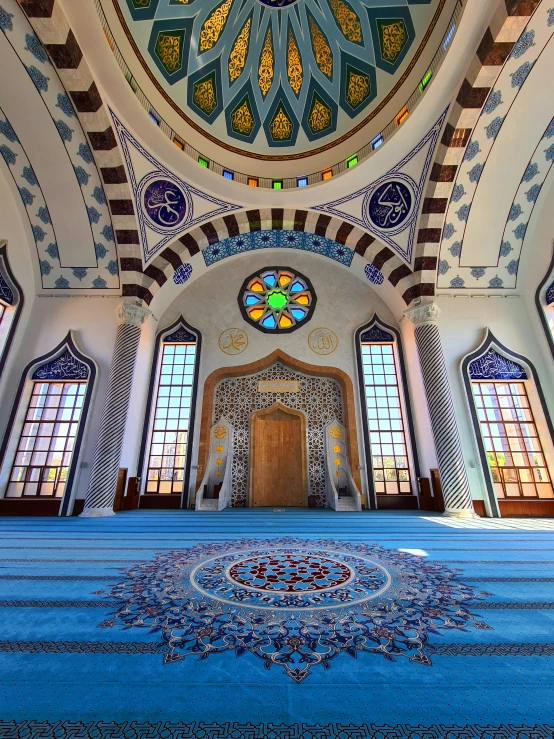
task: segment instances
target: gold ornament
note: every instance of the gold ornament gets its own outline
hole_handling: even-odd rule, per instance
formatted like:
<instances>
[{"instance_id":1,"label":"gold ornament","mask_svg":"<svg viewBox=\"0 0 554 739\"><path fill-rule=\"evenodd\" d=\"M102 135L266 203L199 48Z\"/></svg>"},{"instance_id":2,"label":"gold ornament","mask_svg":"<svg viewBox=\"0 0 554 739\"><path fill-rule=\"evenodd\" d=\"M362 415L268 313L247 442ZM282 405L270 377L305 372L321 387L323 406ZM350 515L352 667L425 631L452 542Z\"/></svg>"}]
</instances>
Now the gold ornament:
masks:
<instances>
[{"instance_id":1,"label":"gold ornament","mask_svg":"<svg viewBox=\"0 0 554 739\"><path fill-rule=\"evenodd\" d=\"M359 19L355 12L342 0L329 0L329 4L337 23L343 34L349 41L354 42L361 43L362 39L361 27Z\"/></svg>"},{"instance_id":2,"label":"gold ornament","mask_svg":"<svg viewBox=\"0 0 554 739\"><path fill-rule=\"evenodd\" d=\"M332 52L326 37L311 15L309 15L309 26L316 62L320 71L330 79L332 78L333 64L333 57Z\"/></svg>"},{"instance_id":3,"label":"gold ornament","mask_svg":"<svg viewBox=\"0 0 554 739\"><path fill-rule=\"evenodd\" d=\"M226 24L233 0L225 0L208 16L201 29L199 39L199 51L203 52L212 48L217 43Z\"/></svg>"},{"instance_id":4,"label":"gold ornament","mask_svg":"<svg viewBox=\"0 0 554 739\"><path fill-rule=\"evenodd\" d=\"M217 460L216 458L216 463L217 465L221 465L222 464L222 460L218 458Z\"/></svg>"},{"instance_id":5,"label":"gold ornament","mask_svg":"<svg viewBox=\"0 0 554 739\"><path fill-rule=\"evenodd\" d=\"M266 97L273 83L274 71L274 57L271 33L271 26L268 26L267 32L260 56L258 72L258 83L263 97Z\"/></svg>"},{"instance_id":6,"label":"gold ornament","mask_svg":"<svg viewBox=\"0 0 554 739\"><path fill-rule=\"evenodd\" d=\"M233 129L242 135L249 136L254 128L255 121L249 108L246 101L243 102L231 115L231 121Z\"/></svg>"},{"instance_id":7,"label":"gold ornament","mask_svg":"<svg viewBox=\"0 0 554 739\"><path fill-rule=\"evenodd\" d=\"M224 426L219 426L214 429L213 434L215 438L222 439L226 437L227 435L227 430Z\"/></svg>"},{"instance_id":8,"label":"gold ornament","mask_svg":"<svg viewBox=\"0 0 554 739\"><path fill-rule=\"evenodd\" d=\"M382 38L382 55L384 60L394 62L397 57L401 52L406 40L406 30L403 21L399 21L381 26Z\"/></svg>"},{"instance_id":9,"label":"gold ornament","mask_svg":"<svg viewBox=\"0 0 554 739\"><path fill-rule=\"evenodd\" d=\"M240 75L244 68L248 51L251 22L251 17L249 17L237 37L230 53L228 65L229 78L231 83L235 81Z\"/></svg>"},{"instance_id":10,"label":"gold ornament","mask_svg":"<svg viewBox=\"0 0 554 739\"><path fill-rule=\"evenodd\" d=\"M248 338L246 333L242 329L234 328L230 328L224 331L223 331L219 338L219 347L225 354L234 355L242 353L248 347Z\"/></svg>"},{"instance_id":11,"label":"gold ornament","mask_svg":"<svg viewBox=\"0 0 554 739\"><path fill-rule=\"evenodd\" d=\"M292 30L289 26L288 32L287 55L287 74L290 86L296 95L298 96L302 85L303 77L303 72L299 50Z\"/></svg>"},{"instance_id":12,"label":"gold ornament","mask_svg":"<svg viewBox=\"0 0 554 739\"><path fill-rule=\"evenodd\" d=\"M217 447L216 445L216 452L220 453L224 451L224 447L222 445L218 445Z\"/></svg>"},{"instance_id":13,"label":"gold ornament","mask_svg":"<svg viewBox=\"0 0 554 739\"><path fill-rule=\"evenodd\" d=\"M221 472L219 470L215 472L216 477L217 477L221 476Z\"/></svg>"},{"instance_id":14,"label":"gold ornament","mask_svg":"<svg viewBox=\"0 0 554 739\"><path fill-rule=\"evenodd\" d=\"M180 69L181 63L181 39L179 35L160 34L157 41L156 48L156 53L168 73L171 74Z\"/></svg>"},{"instance_id":15,"label":"gold ornament","mask_svg":"<svg viewBox=\"0 0 554 739\"><path fill-rule=\"evenodd\" d=\"M311 129L315 134L323 131L331 125L331 110L320 101L318 99L313 106L308 118L308 123Z\"/></svg>"},{"instance_id":16,"label":"gold ornament","mask_svg":"<svg viewBox=\"0 0 554 739\"><path fill-rule=\"evenodd\" d=\"M351 73L348 81L348 85L345 97L349 105L353 108L355 108L365 100L369 93L369 78L365 75Z\"/></svg>"},{"instance_id":17,"label":"gold ornament","mask_svg":"<svg viewBox=\"0 0 554 739\"><path fill-rule=\"evenodd\" d=\"M341 451L341 447L339 445L335 445L333 448L333 452L335 453L339 453Z\"/></svg>"},{"instance_id":18,"label":"gold ornament","mask_svg":"<svg viewBox=\"0 0 554 739\"><path fill-rule=\"evenodd\" d=\"M341 460L338 458L337 458L334 460L334 464L338 466L341 464Z\"/></svg>"},{"instance_id":19,"label":"gold ornament","mask_svg":"<svg viewBox=\"0 0 554 739\"><path fill-rule=\"evenodd\" d=\"M293 127L292 123L281 107L278 112L270 123L270 132L274 140L287 140L291 138Z\"/></svg>"},{"instance_id":20,"label":"gold ornament","mask_svg":"<svg viewBox=\"0 0 554 739\"><path fill-rule=\"evenodd\" d=\"M194 87L193 99L195 104L207 115L210 115L217 106L217 101L212 78L198 83Z\"/></svg>"},{"instance_id":21,"label":"gold ornament","mask_svg":"<svg viewBox=\"0 0 554 739\"><path fill-rule=\"evenodd\" d=\"M343 433L341 428L337 426L333 426L329 428L329 432L328 432L331 438L338 439L342 438Z\"/></svg>"}]
</instances>

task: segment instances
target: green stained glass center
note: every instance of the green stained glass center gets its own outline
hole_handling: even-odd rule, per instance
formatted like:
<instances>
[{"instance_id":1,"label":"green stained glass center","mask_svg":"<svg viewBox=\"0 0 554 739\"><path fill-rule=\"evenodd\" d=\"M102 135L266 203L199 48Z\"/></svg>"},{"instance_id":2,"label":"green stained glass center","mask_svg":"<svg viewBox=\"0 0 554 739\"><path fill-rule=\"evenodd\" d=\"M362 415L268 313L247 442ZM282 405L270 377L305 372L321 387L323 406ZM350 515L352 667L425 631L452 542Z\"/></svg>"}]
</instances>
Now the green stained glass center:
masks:
<instances>
[{"instance_id":1,"label":"green stained glass center","mask_svg":"<svg viewBox=\"0 0 554 739\"><path fill-rule=\"evenodd\" d=\"M268 297L267 301L269 305L273 310L278 311L285 307L287 303L287 297L282 291L278 290L270 293Z\"/></svg>"}]
</instances>

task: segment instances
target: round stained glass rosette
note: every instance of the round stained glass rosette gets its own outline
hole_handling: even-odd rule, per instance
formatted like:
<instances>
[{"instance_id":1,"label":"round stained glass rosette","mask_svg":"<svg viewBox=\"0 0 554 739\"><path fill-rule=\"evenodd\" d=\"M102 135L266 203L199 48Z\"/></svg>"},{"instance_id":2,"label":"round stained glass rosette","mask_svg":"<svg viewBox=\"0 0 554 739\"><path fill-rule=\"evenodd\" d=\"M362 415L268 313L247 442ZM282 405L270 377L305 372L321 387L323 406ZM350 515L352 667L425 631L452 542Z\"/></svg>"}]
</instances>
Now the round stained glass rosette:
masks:
<instances>
[{"instance_id":1,"label":"round stained glass rosette","mask_svg":"<svg viewBox=\"0 0 554 739\"><path fill-rule=\"evenodd\" d=\"M265 333L281 332L292 332L308 321L312 316L317 300L312 285L305 276L286 267L268 267L262 271L249 276L244 282L239 295L239 305L244 319Z\"/></svg>"}]
</instances>

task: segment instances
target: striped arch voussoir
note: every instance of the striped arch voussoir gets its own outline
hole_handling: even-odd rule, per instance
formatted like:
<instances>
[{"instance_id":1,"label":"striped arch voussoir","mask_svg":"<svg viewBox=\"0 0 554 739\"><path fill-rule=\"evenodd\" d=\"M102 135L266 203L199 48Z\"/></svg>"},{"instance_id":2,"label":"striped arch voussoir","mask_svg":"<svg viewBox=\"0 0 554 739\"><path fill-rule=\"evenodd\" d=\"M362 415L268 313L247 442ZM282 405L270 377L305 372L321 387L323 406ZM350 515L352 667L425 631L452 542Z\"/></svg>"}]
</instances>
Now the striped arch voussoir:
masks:
<instances>
[{"instance_id":1,"label":"striped arch voussoir","mask_svg":"<svg viewBox=\"0 0 554 739\"><path fill-rule=\"evenodd\" d=\"M87 62L58 0L17 0L57 70L63 84L71 99L87 137L103 182L105 193L109 203L121 270L125 258L140 257L139 241L131 191L125 172L122 155L118 146L107 109L102 100Z\"/></svg>"},{"instance_id":2,"label":"striped arch voussoir","mask_svg":"<svg viewBox=\"0 0 554 739\"><path fill-rule=\"evenodd\" d=\"M181 264L207 247L239 234L264 230L285 230L304 231L330 239L348 247L379 269L403 296L412 292L414 284L412 271L394 252L385 247L366 232L340 219L306 210L269 208L257 210L249 210L225 216L203 224L185 235L158 254L143 271L140 258L122 260L124 295L136 297L149 304L154 295Z\"/></svg>"},{"instance_id":3,"label":"striped arch voussoir","mask_svg":"<svg viewBox=\"0 0 554 739\"><path fill-rule=\"evenodd\" d=\"M437 147L426 191L418 231L414 269L415 283L411 300L426 295L433 295L445 216L455 182L457 172L484 104L516 42L532 14L541 0L502 0L487 29L469 66L469 70L450 109L449 117L441 140Z\"/></svg>"}]
</instances>

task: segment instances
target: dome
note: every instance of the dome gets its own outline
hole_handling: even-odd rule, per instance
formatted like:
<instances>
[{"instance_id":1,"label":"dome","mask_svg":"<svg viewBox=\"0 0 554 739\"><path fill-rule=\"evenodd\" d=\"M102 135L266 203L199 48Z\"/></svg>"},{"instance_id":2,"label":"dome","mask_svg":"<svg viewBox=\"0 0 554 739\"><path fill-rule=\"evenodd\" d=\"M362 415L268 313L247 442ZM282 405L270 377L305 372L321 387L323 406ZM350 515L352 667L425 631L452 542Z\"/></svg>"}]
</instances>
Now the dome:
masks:
<instances>
[{"instance_id":1,"label":"dome","mask_svg":"<svg viewBox=\"0 0 554 739\"><path fill-rule=\"evenodd\" d=\"M361 129L392 101L426 48L428 40L445 6L452 7L444 0L112 0L128 39L149 79L184 122L226 149L258 159L279 160L310 156L340 144ZM398 108L389 112L389 120L406 101L398 99ZM429 57L437 50L429 48Z\"/></svg>"}]
</instances>

